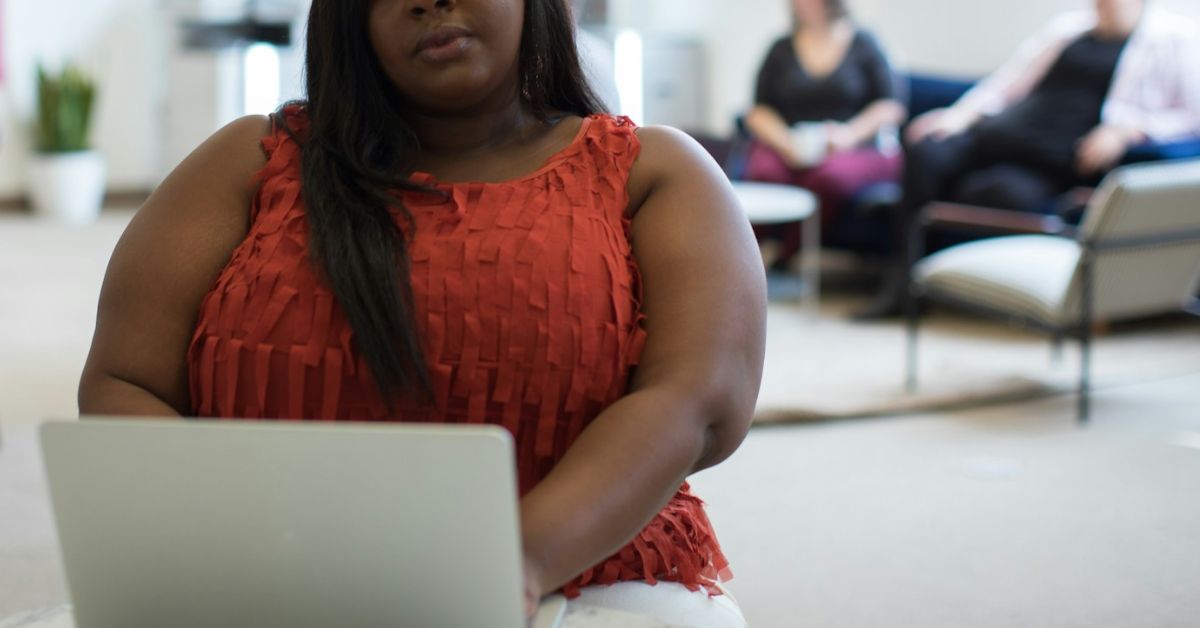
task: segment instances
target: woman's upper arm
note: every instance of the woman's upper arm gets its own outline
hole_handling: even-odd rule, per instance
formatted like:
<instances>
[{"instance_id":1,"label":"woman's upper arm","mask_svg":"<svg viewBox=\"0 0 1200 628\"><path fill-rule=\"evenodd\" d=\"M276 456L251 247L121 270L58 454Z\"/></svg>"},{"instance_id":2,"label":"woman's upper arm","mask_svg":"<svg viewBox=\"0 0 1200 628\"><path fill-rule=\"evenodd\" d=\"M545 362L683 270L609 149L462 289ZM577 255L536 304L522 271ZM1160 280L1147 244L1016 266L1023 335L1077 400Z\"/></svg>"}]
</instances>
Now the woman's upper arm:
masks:
<instances>
[{"instance_id":1,"label":"woman's upper arm","mask_svg":"<svg viewBox=\"0 0 1200 628\"><path fill-rule=\"evenodd\" d=\"M127 408L146 407L130 395L151 395L184 414L189 410L186 355L200 302L248 229L249 206L257 186L253 176L266 162L259 140L270 132L269 120L261 115L237 120L220 130L194 151L160 185L133 218L114 250L102 287L94 337L81 382L79 396L81 414L118 413Z\"/></svg>"},{"instance_id":2,"label":"woman's upper arm","mask_svg":"<svg viewBox=\"0 0 1200 628\"><path fill-rule=\"evenodd\" d=\"M690 401L698 401L706 425L713 433L714 447L707 462L711 464L727 456L741 441L750 422L759 389L765 344L765 274L750 226L725 175L694 140L677 130L651 127L638 130L642 149L629 183L635 209L632 231L633 247L643 275L647 341L632 388L663 387Z\"/></svg>"},{"instance_id":3,"label":"woman's upper arm","mask_svg":"<svg viewBox=\"0 0 1200 628\"><path fill-rule=\"evenodd\" d=\"M756 78L754 98L754 104L774 106L777 85L783 80L781 65L783 39L773 43L769 49L760 67Z\"/></svg>"},{"instance_id":4,"label":"woman's upper arm","mask_svg":"<svg viewBox=\"0 0 1200 628\"><path fill-rule=\"evenodd\" d=\"M860 58L871 85L871 102L886 101L893 101L907 108L908 97L906 82L896 71L893 63L876 38L872 34L860 30L860 36L864 42Z\"/></svg>"}]
</instances>

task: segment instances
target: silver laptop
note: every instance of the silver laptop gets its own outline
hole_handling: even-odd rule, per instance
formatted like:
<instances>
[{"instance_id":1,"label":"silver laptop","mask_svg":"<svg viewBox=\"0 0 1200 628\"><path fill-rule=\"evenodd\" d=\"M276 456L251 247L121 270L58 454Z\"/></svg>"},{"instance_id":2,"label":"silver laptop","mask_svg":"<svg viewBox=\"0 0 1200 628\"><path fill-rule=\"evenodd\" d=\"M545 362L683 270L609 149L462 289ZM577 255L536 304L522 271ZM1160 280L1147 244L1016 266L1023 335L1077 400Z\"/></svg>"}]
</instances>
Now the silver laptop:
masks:
<instances>
[{"instance_id":1,"label":"silver laptop","mask_svg":"<svg viewBox=\"0 0 1200 628\"><path fill-rule=\"evenodd\" d=\"M520 628L525 626L513 448L508 432L493 426L437 426L87 419L83 421L44 424L41 434L50 489L77 628L327 628L331 627ZM534 625L551 628L561 622L565 602L559 596L543 605Z\"/></svg>"}]
</instances>

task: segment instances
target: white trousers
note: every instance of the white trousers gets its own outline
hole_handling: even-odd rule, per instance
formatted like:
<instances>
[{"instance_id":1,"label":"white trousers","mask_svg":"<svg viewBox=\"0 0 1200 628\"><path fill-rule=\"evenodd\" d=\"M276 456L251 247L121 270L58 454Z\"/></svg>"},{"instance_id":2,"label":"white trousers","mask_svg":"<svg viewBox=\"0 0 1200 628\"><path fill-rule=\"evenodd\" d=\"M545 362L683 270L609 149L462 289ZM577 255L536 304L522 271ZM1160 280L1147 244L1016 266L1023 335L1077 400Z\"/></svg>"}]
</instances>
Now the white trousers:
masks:
<instances>
[{"instance_id":1,"label":"white trousers","mask_svg":"<svg viewBox=\"0 0 1200 628\"><path fill-rule=\"evenodd\" d=\"M712 598L705 590L691 591L681 584L663 581L653 586L641 581L628 581L606 586L590 586L581 588L579 597L568 602L568 615L573 608L581 605L605 608L652 617L673 627L704 628L747 628L747 624L735 600L726 593Z\"/></svg>"}]
</instances>

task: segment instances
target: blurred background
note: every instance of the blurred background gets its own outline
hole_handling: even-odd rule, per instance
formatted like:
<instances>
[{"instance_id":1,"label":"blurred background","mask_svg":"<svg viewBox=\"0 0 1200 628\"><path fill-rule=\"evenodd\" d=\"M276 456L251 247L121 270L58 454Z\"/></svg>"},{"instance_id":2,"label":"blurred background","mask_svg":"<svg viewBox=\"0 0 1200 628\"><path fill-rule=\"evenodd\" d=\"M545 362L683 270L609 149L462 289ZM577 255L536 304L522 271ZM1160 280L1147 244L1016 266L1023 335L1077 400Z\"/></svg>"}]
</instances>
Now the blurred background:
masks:
<instances>
[{"instance_id":1,"label":"blurred background","mask_svg":"<svg viewBox=\"0 0 1200 628\"><path fill-rule=\"evenodd\" d=\"M107 159L109 192L146 192L209 133L240 114L269 112L280 100L301 96L301 47L306 1L287 0L0 0L0 204L11 205L25 193L23 182L35 102L35 73L38 62L53 68L72 61L96 78L98 96L93 142ZM790 28L788 0L743 0L737 4L712 0L590 0L578 3L584 27L613 42L627 29L641 37L643 62L642 102L623 101L620 108L642 123L661 123L720 134L730 131L735 117L750 106L755 75L769 44ZM1064 9L1089 6L1083 0L1012 0L1005 2L946 0L858 0L851 5L858 20L876 33L899 65L915 71L974 78L996 68L1022 40ZM184 24L231 24L249 17L273 27L254 31L188 38ZM1155 0L1155 4L1200 19L1200 4L1192 0Z\"/></svg>"},{"instance_id":2,"label":"blurred background","mask_svg":"<svg viewBox=\"0 0 1200 628\"><path fill-rule=\"evenodd\" d=\"M1196 626L1200 610L1200 322L1181 314L1102 330L1096 349L1096 388L1091 423L1077 424L1073 390L1079 357L1055 353L1043 335L961 313L934 311L923 329L920 395L904 391L905 337L902 321L861 324L849 319L865 296L829 282L817 305L772 288L767 361L757 426L732 460L694 478L737 575L731 586L753 626L1069 627ZM302 97L304 0L0 0L0 628L18 626L5 617L62 604L66 598L35 440L39 420L76 416L75 389L90 339L104 266L121 232L142 201L185 155L216 129L240 115L269 113L285 100ZM790 0L576 0L576 9L594 63L610 67L616 85L604 93L612 108L642 124L669 124L707 138L729 138L753 102L755 77L769 46L791 29ZM997 68L1023 40L1064 10L1088 8L1090 0L850 0L854 19L876 34L901 71L972 81ZM90 143L102 157L103 212L83 222L36 219L29 207L39 63L53 72L71 63L94 80L96 97ZM1200 20L1198 0L1150 0L1151 4Z\"/></svg>"}]
</instances>

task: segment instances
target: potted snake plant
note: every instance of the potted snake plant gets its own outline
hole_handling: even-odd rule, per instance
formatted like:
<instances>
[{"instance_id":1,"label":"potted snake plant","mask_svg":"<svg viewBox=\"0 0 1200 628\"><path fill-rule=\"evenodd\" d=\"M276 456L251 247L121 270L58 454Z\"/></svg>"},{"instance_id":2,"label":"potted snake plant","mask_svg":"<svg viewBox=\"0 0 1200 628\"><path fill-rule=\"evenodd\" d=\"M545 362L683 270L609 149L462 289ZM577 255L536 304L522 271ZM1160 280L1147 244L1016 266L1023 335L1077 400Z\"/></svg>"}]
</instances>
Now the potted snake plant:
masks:
<instances>
[{"instance_id":1,"label":"potted snake plant","mask_svg":"<svg viewBox=\"0 0 1200 628\"><path fill-rule=\"evenodd\" d=\"M29 163L28 190L35 214L59 222L74 224L84 224L94 221L99 214L105 189L105 162L102 154L90 148L88 138L93 116L96 89L94 82L78 68L68 65L59 74L51 73L39 66L37 74L37 108L35 126L35 153Z\"/></svg>"}]
</instances>

